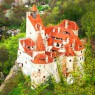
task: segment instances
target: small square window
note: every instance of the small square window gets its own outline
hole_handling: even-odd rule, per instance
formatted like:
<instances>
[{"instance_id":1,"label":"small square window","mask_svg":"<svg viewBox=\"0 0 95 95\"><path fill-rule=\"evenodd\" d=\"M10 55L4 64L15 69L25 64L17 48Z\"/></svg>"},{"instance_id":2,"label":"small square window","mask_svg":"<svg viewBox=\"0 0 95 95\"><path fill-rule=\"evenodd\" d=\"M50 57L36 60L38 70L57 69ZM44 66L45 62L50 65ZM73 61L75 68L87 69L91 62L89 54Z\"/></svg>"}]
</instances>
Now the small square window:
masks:
<instances>
[{"instance_id":1,"label":"small square window","mask_svg":"<svg viewBox=\"0 0 95 95\"><path fill-rule=\"evenodd\" d=\"M71 62L71 60L68 61Z\"/></svg>"},{"instance_id":2,"label":"small square window","mask_svg":"<svg viewBox=\"0 0 95 95\"><path fill-rule=\"evenodd\" d=\"M42 77L45 78L45 76Z\"/></svg>"},{"instance_id":3,"label":"small square window","mask_svg":"<svg viewBox=\"0 0 95 95\"><path fill-rule=\"evenodd\" d=\"M40 69L37 70L40 72Z\"/></svg>"},{"instance_id":4,"label":"small square window","mask_svg":"<svg viewBox=\"0 0 95 95\"><path fill-rule=\"evenodd\" d=\"M66 68L66 71L68 71L68 68Z\"/></svg>"}]
</instances>

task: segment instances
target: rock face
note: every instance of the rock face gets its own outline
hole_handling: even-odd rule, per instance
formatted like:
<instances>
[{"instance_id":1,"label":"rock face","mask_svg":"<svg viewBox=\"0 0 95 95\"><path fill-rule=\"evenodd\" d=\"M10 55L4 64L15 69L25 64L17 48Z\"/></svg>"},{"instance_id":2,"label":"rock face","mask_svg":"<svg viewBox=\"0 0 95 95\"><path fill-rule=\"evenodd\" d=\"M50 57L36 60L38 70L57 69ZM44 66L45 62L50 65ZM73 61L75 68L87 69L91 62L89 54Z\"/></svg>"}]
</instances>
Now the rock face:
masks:
<instances>
[{"instance_id":1,"label":"rock face","mask_svg":"<svg viewBox=\"0 0 95 95\"><path fill-rule=\"evenodd\" d=\"M9 75L8 74L4 81L0 87L0 91L2 91L4 88L6 83L9 82L10 79L14 77L17 73L19 69L19 67L17 65L16 63L11 69Z\"/></svg>"}]
</instances>

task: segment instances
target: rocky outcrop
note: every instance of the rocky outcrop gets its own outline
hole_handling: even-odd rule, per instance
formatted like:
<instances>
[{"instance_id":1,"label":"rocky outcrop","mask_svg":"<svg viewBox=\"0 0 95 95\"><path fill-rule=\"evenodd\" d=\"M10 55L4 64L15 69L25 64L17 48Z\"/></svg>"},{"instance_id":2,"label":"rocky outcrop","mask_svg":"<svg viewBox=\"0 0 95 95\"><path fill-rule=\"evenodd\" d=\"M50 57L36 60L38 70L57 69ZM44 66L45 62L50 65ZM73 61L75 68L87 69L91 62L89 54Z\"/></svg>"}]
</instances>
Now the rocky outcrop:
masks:
<instances>
[{"instance_id":1,"label":"rocky outcrop","mask_svg":"<svg viewBox=\"0 0 95 95\"><path fill-rule=\"evenodd\" d=\"M16 63L11 69L9 75L8 74L4 81L1 85L0 87L0 91L2 91L4 88L7 82L9 82L11 78L12 78L17 74L20 69L18 65Z\"/></svg>"}]
</instances>

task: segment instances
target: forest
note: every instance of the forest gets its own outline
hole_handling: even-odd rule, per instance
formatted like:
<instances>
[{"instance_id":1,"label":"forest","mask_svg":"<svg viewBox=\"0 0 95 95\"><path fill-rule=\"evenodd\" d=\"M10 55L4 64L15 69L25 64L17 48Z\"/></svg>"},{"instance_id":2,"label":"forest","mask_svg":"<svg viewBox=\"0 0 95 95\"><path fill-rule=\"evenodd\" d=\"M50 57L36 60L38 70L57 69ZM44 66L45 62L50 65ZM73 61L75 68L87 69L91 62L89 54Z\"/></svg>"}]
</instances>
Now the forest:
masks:
<instances>
[{"instance_id":1,"label":"forest","mask_svg":"<svg viewBox=\"0 0 95 95\"><path fill-rule=\"evenodd\" d=\"M61 78L61 81L58 83L56 83L54 79L51 77L48 78L48 81L44 82L46 83L39 86L39 87L34 90L32 90L30 86L31 86L30 79L29 77L23 75L21 71L18 72L18 74L8 82L3 90L4 91L0 91L0 95L95 95L95 42L94 44L95 38L95 0L44 0L49 6L50 7L46 9L44 14L41 14L41 17L45 26L55 25L60 23L62 20L67 19L73 21L74 21L78 24L79 28L79 35L80 39L85 39L86 42L85 47L85 61L83 66L84 70L84 75L81 77L79 77L80 72L73 72L74 82L74 83L70 85L66 83L65 78L62 74L61 70L59 73ZM29 9L22 7L24 6L19 6L15 8L14 9L14 15L11 16L10 19L4 18L2 13L3 8L7 9L10 6L3 5L6 7L2 7L1 5L0 12L0 21L0 26L7 26L7 28L14 27L16 27L20 29L21 33L13 37L7 36L5 32L0 40L0 72L3 72L5 78L9 73L11 68L15 63L15 61L17 57L18 42L19 38L21 38L25 36L25 24L26 26L25 12ZM3 79L1 80L0 81L0 85L5 80ZM23 19L20 17L24 17ZM41 2L40 0L37 1Z\"/></svg>"}]
</instances>

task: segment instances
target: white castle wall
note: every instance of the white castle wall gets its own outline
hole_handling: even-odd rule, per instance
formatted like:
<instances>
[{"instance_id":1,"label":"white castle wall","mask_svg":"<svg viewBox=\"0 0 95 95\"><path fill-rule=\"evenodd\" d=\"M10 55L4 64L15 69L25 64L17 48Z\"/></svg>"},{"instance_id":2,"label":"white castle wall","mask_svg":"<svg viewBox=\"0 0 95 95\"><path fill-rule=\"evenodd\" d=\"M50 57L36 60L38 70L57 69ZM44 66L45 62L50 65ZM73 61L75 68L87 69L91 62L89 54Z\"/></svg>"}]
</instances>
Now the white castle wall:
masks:
<instances>
[{"instance_id":1,"label":"white castle wall","mask_svg":"<svg viewBox=\"0 0 95 95\"><path fill-rule=\"evenodd\" d=\"M32 24L28 18L27 16L26 23L26 37L30 37L35 43L36 40L36 32Z\"/></svg>"},{"instance_id":2,"label":"white castle wall","mask_svg":"<svg viewBox=\"0 0 95 95\"><path fill-rule=\"evenodd\" d=\"M32 72L31 77L31 82L37 83L36 85L35 83L35 87L37 84L40 84L44 82L50 75L54 76L54 77L57 82L61 80L59 78L58 69L56 63L51 63L47 64L34 64L36 69L37 70L32 71L31 74Z\"/></svg>"},{"instance_id":3,"label":"white castle wall","mask_svg":"<svg viewBox=\"0 0 95 95\"><path fill-rule=\"evenodd\" d=\"M66 64L67 72L72 72L73 71L73 67L74 57L72 56L67 56L66 59Z\"/></svg>"}]
</instances>

